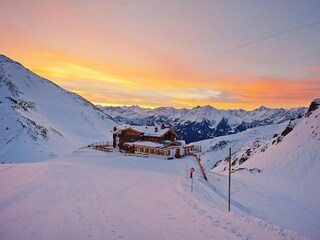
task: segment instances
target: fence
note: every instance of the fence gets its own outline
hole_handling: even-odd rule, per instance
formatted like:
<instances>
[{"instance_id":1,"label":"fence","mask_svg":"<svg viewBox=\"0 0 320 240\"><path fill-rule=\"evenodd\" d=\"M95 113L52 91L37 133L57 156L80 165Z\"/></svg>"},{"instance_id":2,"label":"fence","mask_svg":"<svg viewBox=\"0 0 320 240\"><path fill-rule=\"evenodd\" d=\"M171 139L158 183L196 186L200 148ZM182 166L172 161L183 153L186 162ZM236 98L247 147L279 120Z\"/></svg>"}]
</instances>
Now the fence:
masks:
<instances>
[{"instance_id":1,"label":"fence","mask_svg":"<svg viewBox=\"0 0 320 240\"><path fill-rule=\"evenodd\" d=\"M101 142L96 142L92 143L93 148L94 147L101 146L113 146L113 142L111 141L99 141Z\"/></svg>"},{"instance_id":2,"label":"fence","mask_svg":"<svg viewBox=\"0 0 320 240\"><path fill-rule=\"evenodd\" d=\"M91 145L93 148L99 150L107 152L112 152L114 150L113 145L113 143L109 141L102 141L100 142L96 142Z\"/></svg>"}]
</instances>

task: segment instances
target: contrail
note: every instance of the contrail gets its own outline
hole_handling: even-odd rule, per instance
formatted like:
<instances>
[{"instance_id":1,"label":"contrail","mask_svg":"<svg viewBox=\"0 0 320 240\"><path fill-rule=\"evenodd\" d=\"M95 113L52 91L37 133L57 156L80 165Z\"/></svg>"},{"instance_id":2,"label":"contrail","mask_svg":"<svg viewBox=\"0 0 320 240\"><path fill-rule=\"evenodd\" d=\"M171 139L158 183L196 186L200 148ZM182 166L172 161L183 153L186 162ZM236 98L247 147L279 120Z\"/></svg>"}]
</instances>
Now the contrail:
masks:
<instances>
[{"instance_id":1,"label":"contrail","mask_svg":"<svg viewBox=\"0 0 320 240\"><path fill-rule=\"evenodd\" d=\"M261 38L248 42L241 44L237 46L224 51L219 54L221 56L235 51L253 44L267 40L273 38L278 37L284 35L288 33L294 32L299 30L312 27L318 25L320 25L320 22L316 22L314 23L313 23L296 27L283 31L267 36Z\"/></svg>"}]
</instances>

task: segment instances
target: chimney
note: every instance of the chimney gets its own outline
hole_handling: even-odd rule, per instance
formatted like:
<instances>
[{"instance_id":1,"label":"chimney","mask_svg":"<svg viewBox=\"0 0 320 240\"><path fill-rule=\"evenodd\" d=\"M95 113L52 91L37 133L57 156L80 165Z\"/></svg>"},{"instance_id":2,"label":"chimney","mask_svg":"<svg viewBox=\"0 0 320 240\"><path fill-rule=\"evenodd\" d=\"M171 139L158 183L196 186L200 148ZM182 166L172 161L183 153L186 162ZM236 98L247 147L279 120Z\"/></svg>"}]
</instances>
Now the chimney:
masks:
<instances>
[{"instance_id":1,"label":"chimney","mask_svg":"<svg viewBox=\"0 0 320 240\"><path fill-rule=\"evenodd\" d=\"M165 128L165 124L163 122L161 125L161 129L164 129Z\"/></svg>"},{"instance_id":2,"label":"chimney","mask_svg":"<svg viewBox=\"0 0 320 240\"><path fill-rule=\"evenodd\" d=\"M155 127L155 132L158 132L158 127Z\"/></svg>"}]
</instances>

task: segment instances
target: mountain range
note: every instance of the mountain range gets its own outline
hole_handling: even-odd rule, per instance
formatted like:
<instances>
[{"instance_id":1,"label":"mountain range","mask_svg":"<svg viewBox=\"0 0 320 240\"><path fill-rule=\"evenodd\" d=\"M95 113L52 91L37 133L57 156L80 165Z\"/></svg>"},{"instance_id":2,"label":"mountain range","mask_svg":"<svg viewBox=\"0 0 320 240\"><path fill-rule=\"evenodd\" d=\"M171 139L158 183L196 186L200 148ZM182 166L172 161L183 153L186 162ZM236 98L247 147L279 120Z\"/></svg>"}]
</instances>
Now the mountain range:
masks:
<instances>
[{"instance_id":1,"label":"mountain range","mask_svg":"<svg viewBox=\"0 0 320 240\"><path fill-rule=\"evenodd\" d=\"M152 109L146 108L142 108L138 106L122 107L97 106L104 112L116 120L119 124L140 125L154 125L164 123L169 126L183 139L188 143L216 137L232 134L243 131L247 129L262 126L278 124L302 117L306 111L305 107L294 108L290 109L275 109L267 108L263 106L251 111L247 111L242 109L236 110L219 110L211 106L198 106L191 109L177 109L170 107L163 107Z\"/></svg>"},{"instance_id":2,"label":"mountain range","mask_svg":"<svg viewBox=\"0 0 320 240\"><path fill-rule=\"evenodd\" d=\"M303 117L307 109L303 107L290 109L273 109L261 107L252 111L240 110L219 110L209 106L197 107L190 109L177 109L170 107L163 107L154 109L142 108L138 106L124 107L109 107L95 106L77 94L67 91L50 81L39 76L4 55L0 55L0 120L1 124L0 133L0 161L5 162L29 162L50 159L78 148L99 141L112 141L112 128L121 124L136 125L152 125L164 123L174 129L187 143L240 133L252 129L265 126L274 129L287 125L290 120L292 124Z\"/></svg>"}]
</instances>

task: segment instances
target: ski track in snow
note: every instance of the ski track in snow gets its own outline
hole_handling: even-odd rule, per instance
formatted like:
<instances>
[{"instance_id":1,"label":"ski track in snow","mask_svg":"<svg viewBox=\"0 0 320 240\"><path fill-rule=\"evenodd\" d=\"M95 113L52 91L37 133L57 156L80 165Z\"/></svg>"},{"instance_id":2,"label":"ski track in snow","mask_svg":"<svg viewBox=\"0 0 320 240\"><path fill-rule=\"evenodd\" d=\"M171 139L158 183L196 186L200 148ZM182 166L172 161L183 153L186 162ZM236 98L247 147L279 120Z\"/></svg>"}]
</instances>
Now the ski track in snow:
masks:
<instances>
[{"instance_id":1,"label":"ski track in snow","mask_svg":"<svg viewBox=\"0 0 320 240\"><path fill-rule=\"evenodd\" d=\"M84 150L74 153L68 157L41 163L14 165L5 165L0 167L0 239L4 240L15 239L130 239L142 240L147 239L274 239L302 239L297 234L266 223L262 220L257 218L240 216L234 213L228 213L220 210L215 206L204 203L198 193L204 187L201 181L195 178L195 191L190 193L190 183L185 176L185 169L186 159L197 168L196 163L190 158L169 161L161 159L125 157L118 153L107 154L93 151Z\"/></svg>"}]
</instances>

